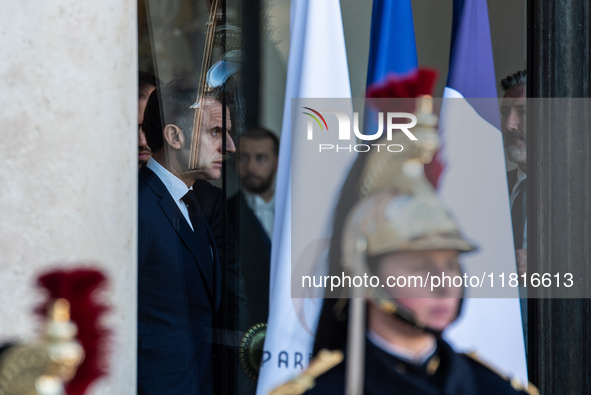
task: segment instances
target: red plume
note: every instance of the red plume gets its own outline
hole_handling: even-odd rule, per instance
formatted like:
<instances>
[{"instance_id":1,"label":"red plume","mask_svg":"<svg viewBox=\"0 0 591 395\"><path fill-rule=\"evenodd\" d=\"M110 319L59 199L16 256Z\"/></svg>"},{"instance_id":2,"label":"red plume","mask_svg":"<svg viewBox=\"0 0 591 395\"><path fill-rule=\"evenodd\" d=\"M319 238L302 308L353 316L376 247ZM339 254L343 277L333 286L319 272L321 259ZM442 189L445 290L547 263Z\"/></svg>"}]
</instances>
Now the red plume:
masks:
<instances>
[{"instance_id":1,"label":"red plume","mask_svg":"<svg viewBox=\"0 0 591 395\"><path fill-rule=\"evenodd\" d=\"M373 84L368 87L366 95L369 98L415 98L424 95L432 95L433 88L439 72L433 69L421 68L416 71L406 74L400 75L394 74L390 74L383 80Z\"/></svg>"},{"instance_id":2,"label":"red plume","mask_svg":"<svg viewBox=\"0 0 591 395\"><path fill-rule=\"evenodd\" d=\"M437 71L433 69L420 68L416 71L403 75L389 74L383 81L373 84L368 87L366 95L372 105L383 111L391 110L391 106L394 104L396 111L415 112L415 102L410 100L398 101L395 103L386 102L371 99L399 98L414 98L425 95L431 95L438 75ZM442 173L443 167L438 152L430 163L425 165L425 173L426 177L435 188L437 188L440 174Z\"/></svg>"},{"instance_id":3,"label":"red plume","mask_svg":"<svg viewBox=\"0 0 591 395\"><path fill-rule=\"evenodd\" d=\"M75 376L66 386L66 394L71 395L83 395L92 382L106 374L106 353L105 348L109 331L101 325L100 321L102 314L109 310L108 306L96 301L95 290L107 284L106 277L98 270L81 268L70 270L57 270L46 273L38 278L38 285L48 290L49 298L36 312L45 317L48 304L55 299L64 298L69 301L71 319L78 327L77 339L85 350L85 359L79 367Z\"/></svg>"}]
</instances>

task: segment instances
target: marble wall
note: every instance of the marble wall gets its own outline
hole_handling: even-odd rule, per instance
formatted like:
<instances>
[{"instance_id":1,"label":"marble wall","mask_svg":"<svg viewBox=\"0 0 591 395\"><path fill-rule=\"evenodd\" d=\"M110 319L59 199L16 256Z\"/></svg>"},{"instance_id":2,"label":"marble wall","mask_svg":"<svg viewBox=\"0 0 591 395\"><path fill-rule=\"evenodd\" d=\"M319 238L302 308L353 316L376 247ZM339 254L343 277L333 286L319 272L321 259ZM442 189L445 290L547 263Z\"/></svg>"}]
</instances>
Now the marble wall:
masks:
<instances>
[{"instance_id":1,"label":"marble wall","mask_svg":"<svg viewBox=\"0 0 591 395\"><path fill-rule=\"evenodd\" d=\"M96 384L91 394L135 394L136 291L137 97L137 46L136 1L106 0L98 2L83 2L75 0L50 0L45 2L3 1L0 24L0 150L0 343L9 339L26 340L34 338L40 329L32 314L32 309L43 297L34 286L35 276L51 268L91 265L101 268L110 279L110 287L101 294L113 308L105 322L113 331L109 364L110 375Z\"/></svg>"}]
</instances>

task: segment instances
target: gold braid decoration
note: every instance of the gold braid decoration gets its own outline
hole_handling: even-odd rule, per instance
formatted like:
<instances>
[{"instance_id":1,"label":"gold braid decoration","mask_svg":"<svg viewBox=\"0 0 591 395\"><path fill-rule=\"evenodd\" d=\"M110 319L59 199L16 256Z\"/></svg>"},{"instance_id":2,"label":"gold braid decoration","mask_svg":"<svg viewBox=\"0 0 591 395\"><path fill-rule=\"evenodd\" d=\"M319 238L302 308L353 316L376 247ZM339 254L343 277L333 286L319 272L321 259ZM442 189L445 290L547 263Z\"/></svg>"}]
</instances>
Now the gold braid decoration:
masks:
<instances>
[{"instance_id":1,"label":"gold braid decoration","mask_svg":"<svg viewBox=\"0 0 591 395\"><path fill-rule=\"evenodd\" d=\"M284 384L271 391L269 395L300 395L314 387L316 378L332 368L342 362L343 358L343 353L340 351L330 351L323 349L318 354L310 363L307 369L298 376Z\"/></svg>"},{"instance_id":2,"label":"gold braid decoration","mask_svg":"<svg viewBox=\"0 0 591 395\"><path fill-rule=\"evenodd\" d=\"M423 165L430 162L439 147L439 140L436 129L438 117L432 113L432 97L426 96L417 99L419 110L416 115L418 124L413 128L413 134L417 137L417 141L409 141L408 137L400 131L393 133L390 144L404 145L404 150L396 153L384 152L378 152L371 154L360 179L359 188L359 196L362 198L382 190L393 191L402 194L415 194L426 188L432 188L424 176Z\"/></svg>"},{"instance_id":3,"label":"gold braid decoration","mask_svg":"<svg viewBox=\"0 0 591 395\"><path fill-rule=\"evenodd\" d=\"M84 351L76 339L77 329L75 324L70 321L69 302L64 299L58 299L53 303L49 312L47 326L44 338L40 342L13 346L3 353L0 359L0 395L60 395L65 394L63 384L73 378L78 367L84 359Z\"/></svg>"}]
</instances>

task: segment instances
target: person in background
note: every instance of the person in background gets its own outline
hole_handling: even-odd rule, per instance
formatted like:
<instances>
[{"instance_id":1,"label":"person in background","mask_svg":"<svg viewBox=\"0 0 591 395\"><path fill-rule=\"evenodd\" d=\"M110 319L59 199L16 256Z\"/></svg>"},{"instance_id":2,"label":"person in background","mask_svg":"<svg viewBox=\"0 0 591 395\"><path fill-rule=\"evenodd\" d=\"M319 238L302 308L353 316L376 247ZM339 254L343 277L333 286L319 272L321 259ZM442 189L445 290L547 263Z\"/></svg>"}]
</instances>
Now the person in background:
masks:
<instances>
[{"instance_id":1,"label":"person in background","mask_svg":"<svg viewBox=\"0 0 591 395\"><path fill-rule=\"evenodd\" d=\"M142 127L146 105L150 95L158 86L159 82L153 74L139 70L138 97L138 160L139 168L147 162L151 155L151 150L147 143Z\"/></svg>"},{"instance_id":2,"label":"person in background","mask_svg":"<svg viewBox=\"0 0 591 395\"><path fill-rule=\"evenodd\" d=\"M522 70L508 76L501 81L501 85L504 91L502 102L500 109L501 117L501 123L507 159L516 164L517 168L507 173L510 200L517 268L520 275L527 272L527 152L526 135L527 131L526 124L526 93L527 71Z\"/></svg>"},{"instance_id":3,"label":"person in background","mask_svg":"<svg viewBox=\"0 0 591 395\"><path fill-rule=\"evenodd\" d=\"M521 275L527 272L527 143L527 122L526 96L527 70L522 70L508 76L501 80L501 87L505 90L500 109L501 117L501 127L505 146L506 158L517 165L516 169L509 171L507 174L516 262L518 274ZM527 290L520 284L519 288L522 319L522 324L527 353L528 347L528 337Z\"/></svg>"},{"instance_id":4,"label":"person in background","mask_svg":"<svg viewBox=\"0 0 591 395\"><path fill-rule=\"evenodd\" d=\"M271 243L273 233L274 211L275 207L274 188L278 162L279 142L274 133L262 127L256 127L249 130L240 136L238 143L238 150L236 166L242 189L228 200L228 212L231 223L235 224L239 255L239 269L245 281L247 298L251 315L249 325L267 321L268 314L269 282Z\"/></svg>"}]
</instances>

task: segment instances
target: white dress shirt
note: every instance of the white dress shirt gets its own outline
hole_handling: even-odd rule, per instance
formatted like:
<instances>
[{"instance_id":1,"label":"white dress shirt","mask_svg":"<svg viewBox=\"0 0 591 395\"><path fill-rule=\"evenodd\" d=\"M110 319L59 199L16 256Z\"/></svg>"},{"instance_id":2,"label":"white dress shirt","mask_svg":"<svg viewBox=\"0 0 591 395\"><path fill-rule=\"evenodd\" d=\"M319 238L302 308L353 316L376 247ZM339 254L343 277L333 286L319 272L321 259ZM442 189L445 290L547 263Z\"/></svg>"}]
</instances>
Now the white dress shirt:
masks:
<instances>
[{"instance_id":1,"label":"white dress shirt","mask_svg":"<svg viewBox=\"0 0 591 395\"><path fill-rule=\"evenodd\" d=\"M185 183L166 169L151 157L146 165L149 169L153 171L163 183L182 213L188 224L193 231L193 227L190 218L187 206L181 199L193 187L188 188Z\"/></svg>"}]
</instances>

